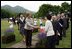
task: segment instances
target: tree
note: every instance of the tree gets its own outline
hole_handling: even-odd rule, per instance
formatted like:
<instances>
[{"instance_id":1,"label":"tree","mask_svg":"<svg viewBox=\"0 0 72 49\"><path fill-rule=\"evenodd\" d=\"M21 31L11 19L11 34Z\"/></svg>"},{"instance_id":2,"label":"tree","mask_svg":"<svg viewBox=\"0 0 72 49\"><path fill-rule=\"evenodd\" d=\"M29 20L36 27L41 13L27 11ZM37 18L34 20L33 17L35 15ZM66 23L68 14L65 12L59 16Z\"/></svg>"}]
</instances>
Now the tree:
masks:
<instances>
[{"instance_id":1,"label":"tree","mask_svg":"<svg viewBox=\"0 0 72 49\"><path fill-rule=\"evenodd\" d=\"M12 17L12 15L10 11L8 10L1 9L1 18L7 18Z\"/></svg>"},{"instance_id":2,"label":"tree","mask_svg":"<svg viewBox=\"0 0 72 49\"><path fill-rule=\"evenodd\" d=\"M52 15L57 15L59 12L60 14L65 12L66 14L67 12L71 13L71 4L69 4L66 2L65 2L61 4L61 6L54 5L54 6L50 4L44 4L41 6L40 7L37 13L34 14L35 17L40 17L44 18L44 16L48 13L52 13Z\"/></svg>"},{"instance_id":3,"label":"tree","mask_svg":"<svg viewBox=\"0 0 72 49\"><path fill-rule=\"evenodd\" d=\"M70 5L66 2L65 2L61 4L61 6L63 10L63 12L68 13L66 12L70 12L71 8L70 10L71 6L72 5Z\"/></svg>"},{"instance_id":4,"label":"tree","mask_svg":"<svg viewBox=\"0 0 72 49\"><path fill-rule=\"evenodd\" d=\"M49 4L43 4L39 9L38 13L37 11L37 16L44 18L45 15L52 11L53 6Z\"/></svg>"},{"instance_id":5,"label":"tree","mask_svg":"<svg viewBox=\"0 0 72 49\"><path fill-rule=\"evenodd\" d=\"M17 16L17 13L14 12L14 13L8 10L1 9L1 18L7 18L15 16Z\"/></svg>"}]
</instances>

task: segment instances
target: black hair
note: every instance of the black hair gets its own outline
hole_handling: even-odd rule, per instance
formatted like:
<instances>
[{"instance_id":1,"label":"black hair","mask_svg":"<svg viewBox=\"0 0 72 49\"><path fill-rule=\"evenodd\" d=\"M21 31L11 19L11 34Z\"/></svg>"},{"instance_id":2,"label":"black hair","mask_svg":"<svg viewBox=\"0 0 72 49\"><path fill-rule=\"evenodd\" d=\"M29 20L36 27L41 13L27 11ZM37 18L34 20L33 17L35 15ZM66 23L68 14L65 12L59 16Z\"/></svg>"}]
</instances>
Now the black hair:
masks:
<instances>
[{"instance_id":1,"label":"black hair","mask_svg":"<svg viewBox=\"0 0 72 49\"><path fill-rule=\"evenodd\" d=\"M18 13L20 14L17 16L21 17L19 16L24 14L23 13Z\"/></svg>"},{"instance_id":2,"label":"black hair","mask_svg":"<svg viewBox=\"0 0 72 49\"><path fill-rule=\"evenodd\" d=\"M48 14L44 17L47 17L48 20L51 20L52 16L49 14Z\"/></svg>"}]
</instances>

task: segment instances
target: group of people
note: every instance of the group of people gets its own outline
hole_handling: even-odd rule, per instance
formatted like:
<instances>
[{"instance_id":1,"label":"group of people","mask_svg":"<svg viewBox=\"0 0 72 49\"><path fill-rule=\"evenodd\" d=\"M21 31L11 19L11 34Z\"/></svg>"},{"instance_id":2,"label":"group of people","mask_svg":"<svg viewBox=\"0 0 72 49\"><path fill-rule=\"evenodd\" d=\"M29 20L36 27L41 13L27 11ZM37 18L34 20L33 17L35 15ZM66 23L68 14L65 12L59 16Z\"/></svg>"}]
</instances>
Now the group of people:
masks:
<instances>
[{"instance_id":1,"label":"group of people","mask_svg":"<svg viewBox=\"0 0 72 49\"><path fill-rule=\"evenodd\" d=\"M45 31L47 34L47 48L55 48L55 45L59 45L59 40L62 40L62 37L66 37L66 31L69 27L69 19L67 15L66 14L66 17L64 13L60 14L58 14L57 17L55 16L50 17L52 16L48 14L45 18L46 22L45 23Z\"/></svg>"},{"instance_id":2,"label":"group of people","mask_svg":"<svg viewBox=\"0 0 72 49\"><path fill-rule=\"evenodd\" d=\"M57 15L57 19L55 16L50 16L52 15L48 14L45 16L45 23L44 32L46 33L47 39L47 48L55 48L55 45L59 45L59 40L62 40L62 37L66 37L66 30L67 30L69 26L69 22L68 15L66 18L63 12L62 15L60 14ZM18 25L18 29L23 38L23 41L26 42L26 48L30 48L32 44L32 31L34 27L36 29L41 28L37 26L37 20L35 19L34 21L31 17L31 13L29 12L26 13L26 19L23 15L23 13L19 13L19 15L16 21L16 22ZM41 18L40 20L40 26L42 26L43 25L42 20ZM11 24L12 24L12 23L11 22Z\"/></svg>"},{"instance_id":3,"label":"group of people","mask_svg":"<svg viewBox=\"0 0 72 49\"><path fill-rule=\"evenodd\" d=\"M26 42L26 47L29 48L32 44L31 45L32 41L32 32L33 28L40 28L36 26L34 26L33 21L33 19L31 17L31 13L29 12L26 13L26 19L23 15L23 13L19 13L19 15L16 21L16 22L18 25L18 29L23 38L23 41ZM12 20L12 19L11 17L9 22L11 22L10 26L13 25ZM10 27L13 28L13 27L14 26Z\"/></svg>"}]
</instances>

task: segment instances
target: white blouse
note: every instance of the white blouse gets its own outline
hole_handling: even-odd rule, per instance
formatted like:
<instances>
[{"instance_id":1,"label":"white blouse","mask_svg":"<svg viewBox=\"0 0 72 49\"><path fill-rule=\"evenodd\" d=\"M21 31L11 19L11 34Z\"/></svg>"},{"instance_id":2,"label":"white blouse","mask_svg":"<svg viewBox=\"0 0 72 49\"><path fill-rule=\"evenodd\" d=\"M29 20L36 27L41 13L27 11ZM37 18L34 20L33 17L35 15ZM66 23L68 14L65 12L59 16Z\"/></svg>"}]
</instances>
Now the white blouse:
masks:
<instances>
[{"instance_id":1,"label":"white blouse","mask_svg":"<svg viewBox=\"0 0 72 49\"><path fill-rule=\"evenodd\" d=\"M47 20L45 23L45 31L47 34L47 36L51 36L55 34L53 28L53 26L50 20Z\"/></svg>"}]
</instances>

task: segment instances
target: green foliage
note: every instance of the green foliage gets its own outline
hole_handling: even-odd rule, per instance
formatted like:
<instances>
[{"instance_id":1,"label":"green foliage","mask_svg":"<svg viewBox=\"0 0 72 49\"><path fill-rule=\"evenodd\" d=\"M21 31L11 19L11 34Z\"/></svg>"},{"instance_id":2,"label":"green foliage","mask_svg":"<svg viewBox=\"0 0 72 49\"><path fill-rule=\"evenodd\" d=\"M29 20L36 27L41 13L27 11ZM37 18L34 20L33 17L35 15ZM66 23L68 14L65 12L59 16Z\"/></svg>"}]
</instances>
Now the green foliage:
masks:
<instances>
[{"instance_id":1,"label":"green foliage","mask_svg":"<svg viewBox=\"0 0 72 49\"><path fill-rule=\"evenodd\" d=\"M65 2L61 4L62 8L65 13L69 12L67 11L71 12L71 5L70 5L66 2Z\"/></svg>"},{"instance_id":2,"label":"green foliage","mask_svg":"<svg viewBox=\"0 0 72 49\"><path fill-rule=\"evenodd\" d=\"M13 14L11 11L7 10L1 9L1 18L7 18L15 16L17 16L18 13L14 12Z\"/></svg>"},{"instance_id":3,"label":"green foliage","mask_svg":"<svg viewBox=\"0 0 72 49\"><path fill-rule=\"evenodd\" d=\"M62 6L48 4L44 4L41 6L40 7L37 13L35 13L34 17L40 17L44 18L45 15L49 13L51 13L53 15L57 15L59 12L60 14L63 13L71 12L71 4L69 4L66 2L63 3L60 5Z\"/></svg>"},{"instance_id":4,"label":"green foliage","mask_svg":"<svg viewBox=\"0 0 72 49\"><path fill-rule=\"evenodd\" d=\"M45 45L46 47L47 41L46 37L45 39L41 40L43 39L39 39L37 43L39 43L41 45Z\"/></svg>"},{"instance_id":5,"label":"green foliage","mask_svg":"<svg viewBox=\"0 0 72 49\"><path fill-rule=\"evenodd\" d=\"M11 15L10 11L2 9L1 10L1 18L4 18L11 17Z\"/></svg>"}]
</instances>

